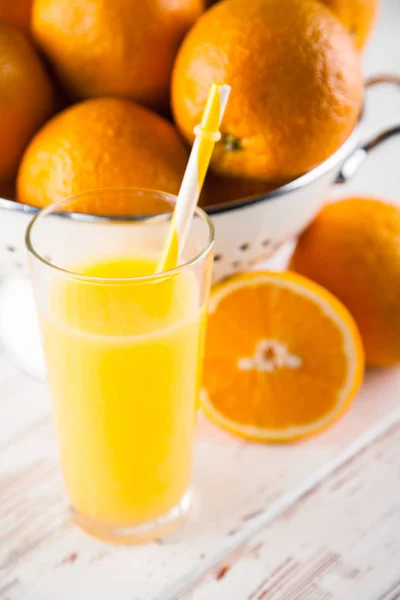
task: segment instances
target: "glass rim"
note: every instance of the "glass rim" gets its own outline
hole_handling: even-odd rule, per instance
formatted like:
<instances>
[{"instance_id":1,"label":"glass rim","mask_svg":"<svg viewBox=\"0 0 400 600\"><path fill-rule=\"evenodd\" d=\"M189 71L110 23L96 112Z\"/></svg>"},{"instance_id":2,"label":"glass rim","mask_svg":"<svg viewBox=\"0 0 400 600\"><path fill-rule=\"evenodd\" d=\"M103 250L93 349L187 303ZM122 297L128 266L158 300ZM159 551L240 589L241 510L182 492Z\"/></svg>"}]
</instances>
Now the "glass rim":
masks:
<instances>
[{"instance_id":1,"label":"glass rim","mask_svg":"<svg viewBox=\"0 0 400 600\"><path fill-rule=\"evenodd\" d=\"M177 196L166 192L149 188L131 187L121 187L117 188L100 188L78 193L58 201L39 210L29 223L25 233L25 244L29 253L47 267L66 277L87 282L100 283L104 282L111 283L135 282L142 283L149 282L177 275L184 270L197 264L208 254L214 243L215 230L213 222L209 215L197 205L195 209L195 215L201 218L208 228L207 240L202 248L194 257L171 269L154 274L129 277L100 277L80 274L53 264L38 252L37 252L31 239L33 230L40 220L53 213L76 222L109 223L139 223L149 221L163 215L168 215L172 213L157 213L153 215L95 215L87 213L66 212L61 210L57 211L57 207L61 206L85 196L108 192L135 192L139 191L154 195L158 195L172 203L176 202Z\"/></svg>"}]
</instances>

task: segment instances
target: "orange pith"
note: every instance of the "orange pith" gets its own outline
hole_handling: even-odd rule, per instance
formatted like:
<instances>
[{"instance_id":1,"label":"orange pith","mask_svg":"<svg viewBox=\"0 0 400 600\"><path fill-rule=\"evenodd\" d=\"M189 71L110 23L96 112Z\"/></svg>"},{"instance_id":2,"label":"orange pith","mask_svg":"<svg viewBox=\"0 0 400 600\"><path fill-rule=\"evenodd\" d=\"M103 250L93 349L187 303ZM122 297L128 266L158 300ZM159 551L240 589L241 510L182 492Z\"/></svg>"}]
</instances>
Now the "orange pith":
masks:
<instances>
[{"instance_id":1,"label":"orange pith","mask_svg":"<svg viewBox=\"0 0 400 600\"><path fill-rule=\"evenodd\" d=\"M348 406L358 389L363 376L363 351L358 332L353 320L345 308L327 291L306 279L292 273L250 273L235 277L215 289L211 298L205 357L203 404L207 413L221 425L242 436L261 441L286 441L311 435L324 428L339 417Z\"/></svg>"}]
</instances>

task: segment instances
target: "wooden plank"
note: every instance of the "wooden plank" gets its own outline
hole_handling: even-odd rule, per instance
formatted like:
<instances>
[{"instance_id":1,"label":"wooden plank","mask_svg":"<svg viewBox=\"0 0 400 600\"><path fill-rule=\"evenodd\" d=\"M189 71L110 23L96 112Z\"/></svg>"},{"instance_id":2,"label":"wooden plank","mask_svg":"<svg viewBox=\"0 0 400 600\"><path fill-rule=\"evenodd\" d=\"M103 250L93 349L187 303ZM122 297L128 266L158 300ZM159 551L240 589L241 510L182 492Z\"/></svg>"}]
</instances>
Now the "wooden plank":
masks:
<instances>
[{"instance_id":1,"label":"wooden plank","mask_svg":"<svg viewBox=\"0 0 400 600\"><path fill-rule=\"evenodd\" d=\"M394 600L400 596L400 425L396 424L372 445L366 448L303 498L252 539L241 552L225 559L192 591L180 596L180 600L219 600L224 597L243 600Z\"/></svg>"},{"instance_id":2,"label":"wooden plank","mask_svg":"<svg viewBox=\"0 0 400 600\"><path fill-rule=\"evenodd\" d=\"M4 440L0 454L0 597L10 600L60 600L84 597L104 600L114 596L121 600L144 600L173 598L234 551L350 457L356 454L399 420L400 369L370 373L362 392L347 416L327 433L307 442L288 447L259 445L243 442L219 430L203 418L199 419L194 475L195 502L186 528L176 538L163 543L131 548L109 546L87 537L69 523L58 465L56 447L49 411L47 393L44 386L27 378L16 377L10 371L1 386L0 417L0 440Z\"/></svg>"}]
</instances>

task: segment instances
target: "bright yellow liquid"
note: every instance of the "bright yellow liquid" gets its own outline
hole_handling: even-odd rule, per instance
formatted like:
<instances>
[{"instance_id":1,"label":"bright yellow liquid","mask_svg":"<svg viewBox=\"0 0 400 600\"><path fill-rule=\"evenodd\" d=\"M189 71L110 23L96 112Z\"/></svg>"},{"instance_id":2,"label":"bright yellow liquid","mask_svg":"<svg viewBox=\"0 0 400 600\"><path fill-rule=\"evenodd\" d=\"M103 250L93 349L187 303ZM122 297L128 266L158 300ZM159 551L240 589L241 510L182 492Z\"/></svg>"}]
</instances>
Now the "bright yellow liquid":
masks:
<instances>
[{"instance_id":1,"label":"bright yellow liquid","mask_svg":"<svg viewBox=\"0 0 400 600\"><path fill-rule=\"evenodd\" d=\"M145 522L165 514L179 502L189 486L196 401L198 390L205 318L205 311L199 301L199 287L192 273L186 273L154 283L97 283L64 279L52 284L48 313L41 316L50 388L54 402L56 423L60 439L62 464L68 493L73 506L84 515L111 524L135 524ZM78 270L85 275L104 277L131 277L154 272L156 263L151 258L119 259Z\"/></svg>"}]
</instances>

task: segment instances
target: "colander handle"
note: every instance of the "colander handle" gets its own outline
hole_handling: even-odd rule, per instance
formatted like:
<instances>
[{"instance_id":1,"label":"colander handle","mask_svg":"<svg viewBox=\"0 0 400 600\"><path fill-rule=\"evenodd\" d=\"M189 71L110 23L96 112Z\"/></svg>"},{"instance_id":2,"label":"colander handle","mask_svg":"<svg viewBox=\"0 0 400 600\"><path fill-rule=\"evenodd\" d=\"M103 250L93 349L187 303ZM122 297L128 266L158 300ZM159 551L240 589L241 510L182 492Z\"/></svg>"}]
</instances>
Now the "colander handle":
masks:
<instances>
[{"instance_id":1,"label":"colander handle","mask_svg":"<svg viewBox=\"0 0 400 600\"><path fill-rule=\"evenodd\" d=\"M371 151L390 138L400 134L400 124L385 129L378 133L358 147L354 151L345 161L336 179L335 183L341 184L350 180L354 175L360 166L368 156ZM367 89L374 86L384 84L393 84L400 87L400 76L393 74L379 74L365 79L365 88Z\"/></svg>"}]
</instances>

